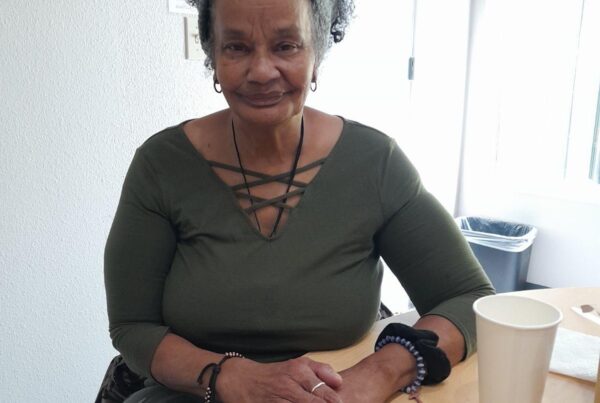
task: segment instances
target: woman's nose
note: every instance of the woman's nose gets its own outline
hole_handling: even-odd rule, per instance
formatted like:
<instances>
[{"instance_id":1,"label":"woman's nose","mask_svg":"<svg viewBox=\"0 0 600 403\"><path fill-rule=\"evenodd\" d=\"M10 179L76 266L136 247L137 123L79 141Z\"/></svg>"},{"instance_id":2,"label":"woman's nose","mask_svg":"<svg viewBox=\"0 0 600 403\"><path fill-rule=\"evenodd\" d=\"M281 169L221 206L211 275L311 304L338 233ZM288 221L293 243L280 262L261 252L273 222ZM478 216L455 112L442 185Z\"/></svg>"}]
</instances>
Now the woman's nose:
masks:
<instances>
[{"instance_id":1,"label":"woman's nose","mask_svg":"<svg viewBox=\"0 0 600 403\"><path fill-rule=\"evenodd\" d=\"M256 51L252 56L247 77L249 81L264 84L279 77L280 73L270 54L264 51Z\"/></svg>"}]
</instances>

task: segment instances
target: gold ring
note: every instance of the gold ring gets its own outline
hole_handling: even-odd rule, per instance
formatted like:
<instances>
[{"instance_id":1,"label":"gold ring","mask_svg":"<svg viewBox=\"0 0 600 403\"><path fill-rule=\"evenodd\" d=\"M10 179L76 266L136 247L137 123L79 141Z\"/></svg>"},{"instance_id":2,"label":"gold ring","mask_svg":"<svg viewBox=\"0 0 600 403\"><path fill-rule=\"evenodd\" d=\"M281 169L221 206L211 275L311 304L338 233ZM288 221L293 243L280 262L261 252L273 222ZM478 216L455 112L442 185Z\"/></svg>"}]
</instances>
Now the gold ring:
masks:
<instances>
[{"instance_id":1,"label":"gold ring","mask_svg":"<svg viewBox=\"0 0 600 403\"><path fill-rule=\"evenodd\" d=\"M325 385L325 382L320 382L318 383L312 388L310 392L311 394L314 393L315 390L324 385Z\"/></svg>"}]
</instances>

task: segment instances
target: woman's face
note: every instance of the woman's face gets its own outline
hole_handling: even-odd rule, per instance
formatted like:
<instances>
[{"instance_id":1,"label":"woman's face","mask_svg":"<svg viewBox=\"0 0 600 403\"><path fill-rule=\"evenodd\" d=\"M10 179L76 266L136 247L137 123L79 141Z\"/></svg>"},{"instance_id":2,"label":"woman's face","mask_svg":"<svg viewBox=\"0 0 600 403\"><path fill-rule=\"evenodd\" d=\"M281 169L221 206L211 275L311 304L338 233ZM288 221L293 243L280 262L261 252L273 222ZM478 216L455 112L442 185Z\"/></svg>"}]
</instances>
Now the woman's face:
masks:
<instances>
[{"instance_id":1,"label":"woman's face","mask_svg":"<svg viewBox=\"0 0 600 403\"><path fill-rule=\"evenodd\" d=\"M308 0L216 0L214 7L215 71L225 97L233 113L240 119L249 123L263 125L278 125L301 113L309 89L314 68L315 58L311 40L310 4Z\"/></svg>"}]
</instances>

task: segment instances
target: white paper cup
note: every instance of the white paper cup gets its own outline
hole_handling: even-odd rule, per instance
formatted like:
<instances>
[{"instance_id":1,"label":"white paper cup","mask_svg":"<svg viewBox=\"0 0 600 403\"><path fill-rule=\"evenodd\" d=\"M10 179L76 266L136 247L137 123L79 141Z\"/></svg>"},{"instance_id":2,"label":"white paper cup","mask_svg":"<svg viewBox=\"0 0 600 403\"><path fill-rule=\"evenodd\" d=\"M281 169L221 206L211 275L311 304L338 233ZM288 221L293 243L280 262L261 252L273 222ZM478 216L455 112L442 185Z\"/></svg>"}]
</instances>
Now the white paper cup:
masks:
<instances>
[{"instance_id":1,"label":"white paper cup","mask_svg":"<svg viewBox=\"0 0 600 403\"><path fill-rule=\"evenodd\" d=\"M478 299L473 306L476 316L478 351L479 403L507 403L511 402L528 403L541 403L557 328L563 317L561 311L552 305L525 297L506 295L494 295Z\"/></svg>"}]
</instances>

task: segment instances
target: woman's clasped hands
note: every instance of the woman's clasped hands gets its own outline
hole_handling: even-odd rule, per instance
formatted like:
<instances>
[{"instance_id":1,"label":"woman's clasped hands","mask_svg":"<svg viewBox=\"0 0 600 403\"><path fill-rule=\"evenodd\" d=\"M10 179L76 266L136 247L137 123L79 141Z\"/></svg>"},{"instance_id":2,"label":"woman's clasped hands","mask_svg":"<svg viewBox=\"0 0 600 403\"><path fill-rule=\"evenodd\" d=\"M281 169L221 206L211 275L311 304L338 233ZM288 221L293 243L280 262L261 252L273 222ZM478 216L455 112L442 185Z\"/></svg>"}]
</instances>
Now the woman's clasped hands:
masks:
<instances>
[{"instance_id":1,"label":"woman's clasped hands","mask_svg":"<svg viewBox=\"0 0 600 403\"><path fill-rule=\"evenodd\" d=\"M310 403L343 403L342 399L337 390L342 386L342 377L329 365L317 362L304 357L281 362L264 364L245 359L229 360L223 364L223 369L218 379L217 386L217 394L223 403L249 403L259 402L272 403L287 402Z\"/></svg>"},{"instance_id":2,"label":"woman's clasped hands","mask_svg":"<svg viewBox=\"0 0 600 403\"><path fill-rule=\"evenodd\" d=\"M217 394L223 403L254 403L258 402L273 403L287 402L304 403L383 403L389 395L389 380L382 379L376 368L368 360L364 360L338 374L330 365L317 362L305 357L295 359L282 362L265 364L245 359L230 360L226 362L217 383Z\"/></svg>"}]
</instances>

